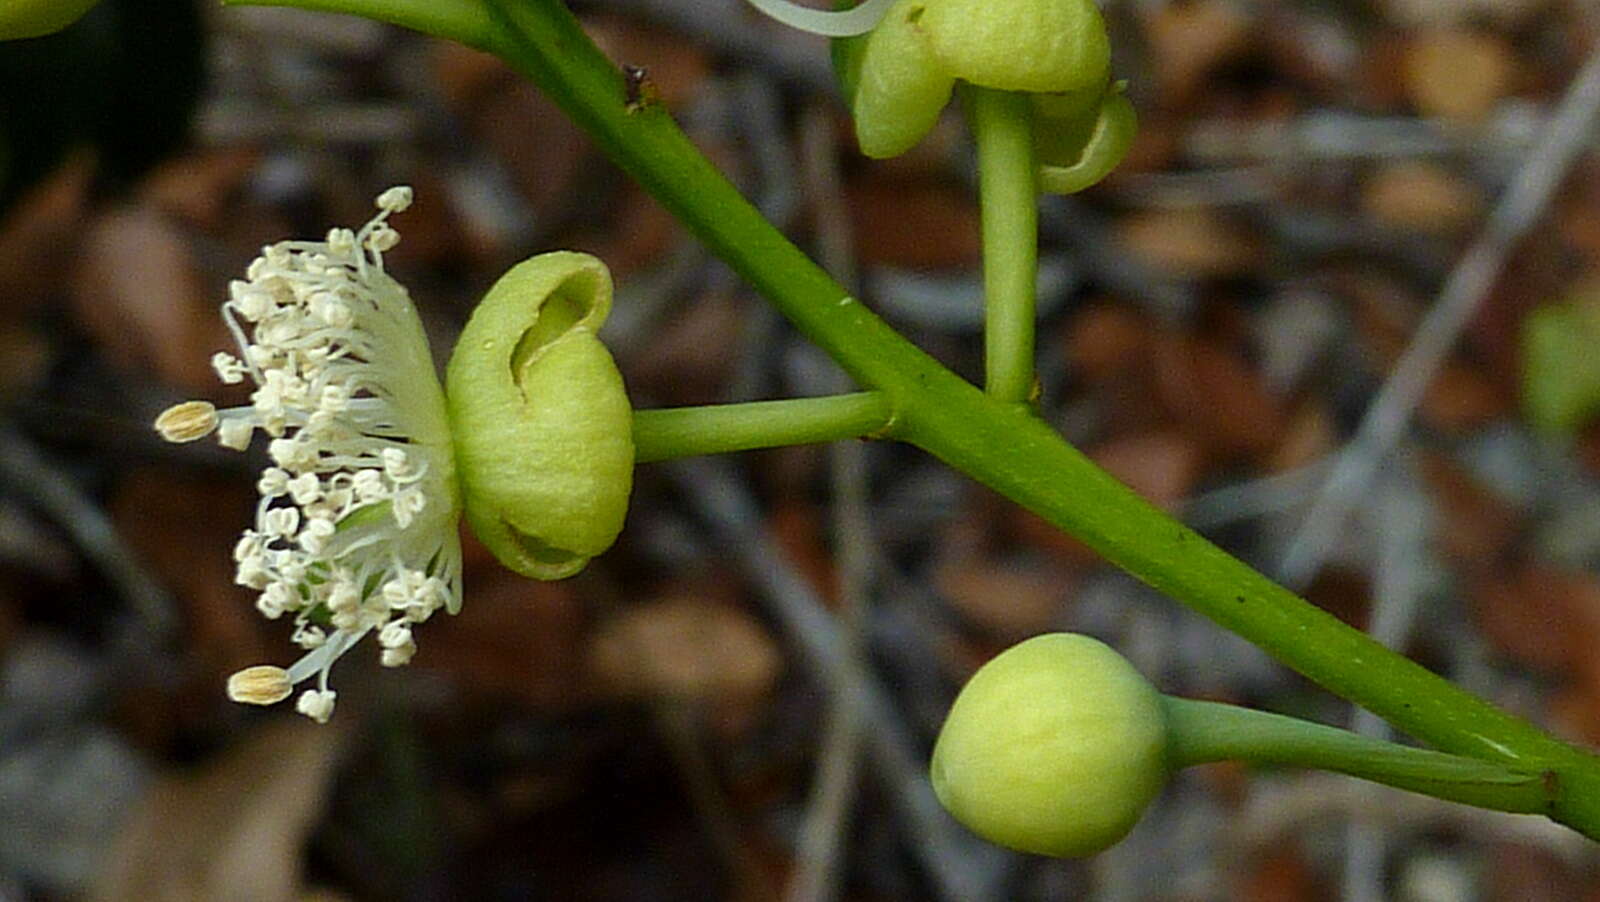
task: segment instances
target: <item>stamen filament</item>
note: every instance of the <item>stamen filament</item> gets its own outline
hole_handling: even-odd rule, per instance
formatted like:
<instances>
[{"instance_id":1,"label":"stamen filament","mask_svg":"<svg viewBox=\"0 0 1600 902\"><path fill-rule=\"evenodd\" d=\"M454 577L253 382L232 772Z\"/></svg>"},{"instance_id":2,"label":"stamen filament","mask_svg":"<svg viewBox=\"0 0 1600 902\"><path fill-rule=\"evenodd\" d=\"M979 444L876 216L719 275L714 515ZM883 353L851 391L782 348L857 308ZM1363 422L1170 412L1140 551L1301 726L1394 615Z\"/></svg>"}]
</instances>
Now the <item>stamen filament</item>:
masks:
<instances>
[{"instance_id":1,"label":"stamen filament","mask_svg":"<svg viewBox=\"0 0 1600 902\"><path fill-rule=\"evenodd\" d=\"M785 0L748 0L755 8L781 23L803 31L828 37L851 37L871 31L878 23L894 0L868 0L851 9L830 11L810 8Z\"/></svg>"}]
</instances>

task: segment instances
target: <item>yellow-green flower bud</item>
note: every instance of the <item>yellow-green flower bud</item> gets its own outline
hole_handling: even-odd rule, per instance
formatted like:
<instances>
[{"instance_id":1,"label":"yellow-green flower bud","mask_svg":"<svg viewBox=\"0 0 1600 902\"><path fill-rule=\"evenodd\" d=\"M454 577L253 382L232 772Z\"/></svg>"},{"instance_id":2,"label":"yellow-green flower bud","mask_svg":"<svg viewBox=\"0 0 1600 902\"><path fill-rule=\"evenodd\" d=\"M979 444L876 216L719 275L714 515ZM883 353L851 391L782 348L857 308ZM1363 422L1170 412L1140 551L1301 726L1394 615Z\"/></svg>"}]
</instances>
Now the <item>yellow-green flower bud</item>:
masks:
<instances>
[{"instance_id":1,"label":"yellow-green flower bud","mask_svg":"<svg viewBox=\"0 0 1600 902\"><path fill-rule=\"evenodd\" d=\"M1008 649L980 668L956 699L934 748L931 767L932 784L940 801L961 823L992 842L1023 851L1056 856L1083 856L1103 850L1125 836L1167 780L1165 711L1158 691L1119 654L1094 638L1064 633L1039 636Z\"/></svg>"},{"instance_id":2,"label":"yellow-green flower bud","mask_svg":"<svg viewBox=\"0 0 1600 902\"><path fill-rule=\"evenodd\" d=\"M1093 88L1059 94L1034 94L1035 116L1035 145L1039 166L1039 189L1047 193L1066 194L1084 190L1104 178L1120 163L1131 147L1137 130L1137 118L1133 106L1122 93L1123 83L1117 82L1103 88Z\"/></svg>"},{"instance_id":3,"label":"yellow-green flower bud","mask_svg":"<svg viewBox=\"0 0 1600 902\"><path fill-rule=\"evenodd\" d=\"M507 567L537 579L556 579L573 575L614 542L626 514L634 461L630 404L614 361L596 334L609 312L612 296L611 276L602 262L586 254L558 252L539 255L512 268L492 287L465 327L447 370L447 402L467 517L477 535Z\"/></svg>"},{"instance_id":4,"label":"yellow-green flower bud","mask_svg":"<svg viewBox=\"0 0 1600 902\"><path fill-rule=\"evenodd\" d=\"M99 0L0 0L0 40L6 40L38 37L56 32L75 22L96 4Z\"/></svg>"}]
</instances>

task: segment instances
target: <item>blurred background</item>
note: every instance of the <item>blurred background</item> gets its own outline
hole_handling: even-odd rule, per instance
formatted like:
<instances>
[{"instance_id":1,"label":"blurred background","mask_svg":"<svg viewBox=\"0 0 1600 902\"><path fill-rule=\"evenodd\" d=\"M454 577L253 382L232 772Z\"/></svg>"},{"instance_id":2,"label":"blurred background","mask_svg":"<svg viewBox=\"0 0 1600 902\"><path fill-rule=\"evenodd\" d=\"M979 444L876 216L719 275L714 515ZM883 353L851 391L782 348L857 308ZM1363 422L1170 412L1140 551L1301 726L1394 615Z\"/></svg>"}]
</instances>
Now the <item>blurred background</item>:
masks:
<instances>
[{"instance_id":1,"label":"blurred background","mask_svg":"<svg viewBox=\"0 0 1600 902\"><path fill-rule=\"evenodd\" d=\"M977 665L1010 643L1045 630L1084 630L1120 648L1166 692L1229 700L1375 732L1382 729L1230 635L1106 566L1080 545L909 447L857 442L642 467L619 545L573 580L539 585L508 573L468 539L465 609L424 627L412 666L383 672L367 648L340 663L333 724L229 704L222 683L238 667L293 657L286 624L262 621L232 577L231 547L252 514L261 453L161 444L148 424L167 405L193 396L240 404L247 393L217 384L207 359L230 344L216 308L261 244L364 223L383 187L415 186L388 268L413 292L442 356L479 295L511 264L539 250L574 248L603 256L619 283L608 337L638 407L832 393L849 383L528 87L491 57L360 19L172 0L107 0L69 31L0 49L0 899L1155 900L1600 900L1600 856L1575 834L1534 819L1492 815L1324 775L1209 766L1180 774L1123 845L1084 863L1008 855L976 841L932 807L922 764L950 698ZM1600 101L1596 7L1583 0L1110 0L1115 62L1142 117L1140 141L1117 175L1083 195L1043 201L1040 351L1044 414L1105 467L1224 546L1453 680L1576 741L1600 742L1600 431L1586 416L1598 396L1600 169L1591 151ZM871 163L856 153L820 40L784 29L731 0L603 0L574 6L616 62L640 67L689 133L774 221L916 342L969 378L981 375L977 221L970 146L957 111L905 158ZM1533 365L1521 337L1529 312L1554 303L1570 345ZM1536 389L1570 399L1536 431L1521 401L1531 365Z\"/></svg>"}]
</instances>

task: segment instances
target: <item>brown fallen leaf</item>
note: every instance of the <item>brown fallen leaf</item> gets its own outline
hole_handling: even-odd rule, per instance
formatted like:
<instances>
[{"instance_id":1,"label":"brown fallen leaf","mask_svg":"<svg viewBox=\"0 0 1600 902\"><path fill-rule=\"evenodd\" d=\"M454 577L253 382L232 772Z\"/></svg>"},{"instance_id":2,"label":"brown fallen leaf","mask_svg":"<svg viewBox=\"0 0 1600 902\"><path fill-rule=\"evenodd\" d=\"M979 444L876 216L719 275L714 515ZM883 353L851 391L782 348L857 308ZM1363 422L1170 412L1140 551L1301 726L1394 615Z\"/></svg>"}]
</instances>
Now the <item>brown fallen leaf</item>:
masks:
<instances>
[{"instance_id":1,"label":"brown fallen leaf","mask_svg":"<svg viewBox=\"0 0 1600 902\"><path fill-rule=\"evenodd\" d=\"M949 185L931 181L890 182L876 177L851 181L846 190L859 259L864 264L882 264L917 269L953 268L974 265L981 257L977 201L967 193Z\"/></svg>"},{"instance_id":2,"label":"brown fallen leaf","mask_svg":"<svg viewBox=\"0 0 1600 902\"><path fill-rule=\"evenodd\" d=\"M1143 210L1124 215L1115 225L1116 242L1135 257L1169 275L1193 278L1222 277L1239 274L1257 266L1262 254L1260 244L1254 237L1208 208L1189 207L1157 210Z\"/></svg>"},{"instance_id":3,"label":"brown fallen leaf","mask_svg":"<svg viewBox=\"0 0 1600 902\"><path fill-rule=\"evenodd\" d=\"M1368 177L1362 186L1362 202L1369 215L1379 222L1392 227L1432 233L1455 233L1475 223L1482 211L1484 198L1475 185L1436 163L1416 160L1405 160L1382 165Z\"/></svg>"},{"instance_id":4,"label":"brown fallen leaf","mask_svg":"<svg viewBox=\"0 0 1600 902\"><path fill-rule=\"evenodd\" d=\"M139 193L142 200L169 214L183 218L186 222L209 232L219 231L225 218L234 212L234 203L246 182L260 164L260 153L253 147L234 146L201 150L175 157L157 167L142 182Z\"/></svg>"},{"instance_id":5,"label":"brown fallen leaf","mask_svg":"<svg viewBox=\"0 0 1600 902\"><path fill-rule=\"evenodd\" d=\"M1513 399L1497 385L1483 368L1453 360L1442 367L1429 385L1420 408L1421 419L1429 426L1445 434L1464 435L1480 428L1499 418L1515 414Z\"/></svg>"},{"instance_id":6,"label":"brown fallen leaf","mask_svg":"<svg viewBox=\"0 0 1600 902\"><path fill-rule=\"evenodd\" d=\"M700 703L708 706L720 726L737 730L769 695L783 667L782 655L766 629L742 608L691 590L619 610L599 626L587 651L585 669L602 691L624 698Z\"/></svg>"},{"instance_id":7,"label":"brown fallen leaf","mask_svg":"<svg viewBox=\"0 0 1600 902\"><path fill-rule=\"evenodd\" d=\"M88 154L74 155L19 198L0 222L0 297L7 299L0 307L0 318L17 322L33 315L44 305L52 303L76 256L84 219L88 213L89 194L95 171L94 159Z\"/></svg>"},{"instance_id":8,"label":"brown fallen leaf","mask_svg":"<svg viewBox=\"0 0 1600 902\"><path fill-rule=\"evenodd\" d=\"M1166 510L1174 510L1187 498L1202 471L1203 453L1197 441L1175 430L1159 430L1115 437L1089 450L1090 457L1105 470L1150 502Z\"/></svg>"},{"instance_id":9,"label":"brown fallen leaf","mask_svg":"<svg viewBox=\"0 0 1600 902\"><path fill-rule=\"evenodd\" d=\"M490 563L466 574L466 599L459 615L432 618L411 668L446 675L466 697L510 698L545 711L569 711L590 701L580 689L584 606L573 581L542 582L530 580Z\"/></svg>"},{"instance_id":10,"label":"brown fallen leaf","mask_svg":"<svg viewBox=\"0 0 1600 902\"><path fill-rule=\"evenodd\" d=\"M1334 450L1337 437L1334 419L1325 402L1311 398L1297 406L1288 416L1277 444L1263 460L1263 466L1268 472L1283 473L1311 464Z\"/></svg>"},{"instance_id":11,"label":"brown fallen leaf","mask_svg":"<svg viewBox=\"0 0 1600 902\"><path fill-rule=\"evenodd\" d=\"M1260 375L1244 358L1220 344L1170 332L1157 338L1154 354L1154 369L1160 400L1170 415L1211 454L1226 458L1270 452L1284 433L1285 407L1265 386Z\"/></svg>"},{"instance_id":12,"label":"brown fallen leaf","mask_svg":"<svg viewBox=\"0 0 1600 902\"><path fill-rule=\"evenodd\" d=\"M585 183L585 171L591 166L595 148L582 131L547 98L495 57L445 40L429 43L429 64L440 84L445 103L460 122L464 123L472 141L499 162L530 206L537 223L565 216L575 201L574 190ZM500 243L505 236L481 235L469 245L477 258L489 259L518 250Z\"/></svg>"},{"instance_id":13,"label":"brown fallen leaf","mask_svg":"<svg viewBox=\"0 0 1600 902\"><path fill-rule=\"evenodd\" d=\"M1424 115L1471 122L1481 120L1501 98L1510 92L1516 64L1512 51L1499 35L1451 28L1427 30L1412 40L1406 48L1402 73L1408 96L1418 111Z\"/></svg>"},{"instance_id":14,"label":"brown fallen leaf","mask_svg":"<svg viewBox=\"0 0 1600 902\"><path fill-rule=\"evenodd\" d=\"M287 634L261 618L252 605L253 593L234 584L233 546L250 519L253 503L248 482L180 473L169 468L150 466L131 471L117 486L108 503L110 515L133 550L180 602L186 633L186 679L179 688L177 697L167 702L183 717L209 717L225 703L222 692L226 675L242 667L273 659L268 656L285 653L279 644Z\"/></svg>"},{"instance_id":15,"label":"brown fallen leaf","mask_svg":"<svg viewBox=\"0 0 1600 902\"><path fill-rule=\"evenodd\" d=\"M650 339L620 363L630 392L646 397L663 406L717 403L725 398L725 386L731 375L734 358L732 354L708 354L706 349L735 347L746 328L750 307L728 293L714 293L677 306L652 330Z\"/></svg>"},{"instance_id":16,"label":"brown fallen leaf","mask_svg":"<svg viewBox=\"0 0 1600 902\"><path fill-rule=\"evenodd\" d=\"M1259 850L1260 854L1252 860L1253 869L1248 873L1234 875L1240 882L1233 897L1241 902L1307 902L1324 898L1318 880L1299 843L1289 842L1267 849Z\"/></svg>"},{"instance_id":17,"label":"brown fallen leaf","mask_svg":"<svg viewBox=\"0 0 1600 902\"><path fill-rule=\"evenodd\" d=\"M686 233L673 216L643 189L631 182L619 187L615 213L605 222L584 222L579 233L564 237L563 243L570 248L590 253L604 260L619 284L624 283L632 273L660 263L685 240Z\"/></svg>"},{"instance_id":18,"label":"brown fallen leaf","mask_svg":"<svg viewBox=\"0 0 1600 902\"><path fill-rule=\"evenodd\" d=\"M274 719L248 733L222 756L196 772L172 775L155 785L128 819L107 857L90 899L96 902L207 902L226 899L232 902L291 902L301 893L303 848L329 792L330 778L345 740L338 725L317 725L298 717Z\"/></svg>"},{"instance_id":19,"label":"brown fallen leaf","mask_svg":"<svg viewBox=\"0 0 1600 902\"><path fill-rule=\"evenodd\" d=\"M1169 109L1179 108L1192 99L1202 86L1207 75L1247 46L1252 36L1252 22L1238 5L1220 0L1199 0L1195 2L1162 5L1143 22L1150 47L1149 58L1155 62L1157 79L1162 105Z\"/></svg>"},{"instance_id":20,"label":"brown fallen leaf","mask_svg":"<svg viewBox=\"0 0 1600 902\"><path fill-rule=\"evenodd\" d=\"M1600 676L1600 662L1594 662L1590 640L1600 622L1600 583L1592 575L1529 565L1511 576L1500 572L1487 573L1471 585L1469 591L1475 623L1499 654L1528 667L1558 674L1590 669Z\"/></svg>"},{"instance_id":21,"label":"brown fallen leaf","mask_svg":"<svg viewBox=\"0 0 1600 902\"><path fill-rule=\"evenodd\" d=\"M197 395L215 391L217 379L209 364L212 353L233 343L202 278L187 237L166 216L147 204L111 210L89 224L79 262L70 282L75 318L117 365L129 370L152 369L163 381Z\"/></svg>"},{"instance_id":22,"label":"brown fallen leaf","mask_svg":"<svg viewBox=\"0 0 1600 902\"><path fill-rule=\"evenodd\" d=\"M838 573L835 562L827 546L828 523L822 508L797 494L782 496L775 502L767 518L769 532L788 560L825 603L834 605L839 597Z\"/></svg>"},{"instance_id":23,"label":"brown fallen leaf","mask_svg":"<svg viewBox=\"0 0 1600 902\"><path fill-rule=\"evenodd\" d=\"M965 561L950 561L939 566L934 577L935 586L952 605L991 638L1004 643L1014 642L1049 629L1057 624L1073 580L1066 569L1036 564L977 559Z\"/></svg>"},{"instance_id":24,"label":"brown fallen leaf","mask_svg":"<svg viewBox=\"0 0 1600 902\"><path fill-rule=\"evenodd\" d=\"M1440 510L1436 534L1442 549L1460 567L1482 571L1503 568L1517 544L1517 537L1525 523L1514 507L1484 486L1473 474L1449 456L1433 452L1421 452L1417 458L1420 472L1428 487L1430 497Z\"/></svg>"},{"instance_id":25,"label":"brown fallen leaf","mask_svg":"<svg viewBox=\"0 0 1600 902\"><path fill-rule=\"evenodd\" d=\"M1495 843L1486 850L1484 856L1485 885L1482 898L1488 902L1561 902L1583 898L1588 882L1568 862L1552 850L1532 843L1505 840Z\"/></svg>"},{"instance_id":26,"label":"brown fallen leaf","mask_svg":"<svg viewBox=\"0 0 1600 902\"><path fill-rule=\"evenodd\" d=\"M1149 339L1152 327L1145 316L1127 305L1108 303L1094 303L1074 313L1063 329L1062 339L1069 363L1091 383L1100 383L1128 372L1147 368Z\"/></svg>"}]
</instances>

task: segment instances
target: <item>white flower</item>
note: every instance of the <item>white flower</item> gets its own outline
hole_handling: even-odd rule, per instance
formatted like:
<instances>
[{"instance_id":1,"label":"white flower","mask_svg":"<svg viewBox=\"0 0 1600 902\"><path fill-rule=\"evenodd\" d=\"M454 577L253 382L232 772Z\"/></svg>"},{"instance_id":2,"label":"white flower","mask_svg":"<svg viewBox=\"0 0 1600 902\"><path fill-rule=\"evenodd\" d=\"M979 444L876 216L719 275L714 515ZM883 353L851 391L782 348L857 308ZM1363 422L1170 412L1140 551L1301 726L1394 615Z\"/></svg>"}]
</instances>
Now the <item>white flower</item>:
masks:
<instances>
[{"instance_id":1,"label":"white flower","mask_svg":"<svg viewBox=\"0 0 1600 902\"><path fill-rule=\"evenodd\" d=\"M257 387L248 406L221 410L202 400L178 404L158 417L156 428L169 441L192 441L216 431L223 446L244 450L258 429L269 437L270 466L261 474L256 522L235 546L236 582L260 592L256 606L269 620L293 614L295 643L309 651L287 669L262 664L230 677L227 694L236 701L269 705L288 697L295 685L316 676L316 685L300 694L296 710L322 723L332 714L336 693L327 686L333 662L370 632L378 631L385 666L404 665L416 649L411 628L441 608L454 612L460 605L459 497L444 397L419 319L405 289L385 273L381 255L400 239L386 219L410 205L411 189L397 186L378 196L379 213L358 231L332 229L324 242L288 241L268 246L247 270L247 280L233 282L221 312L239 347L238 357L221 351L211 361L224 384L250 379Z\"/></svg>"}]
</instances>

